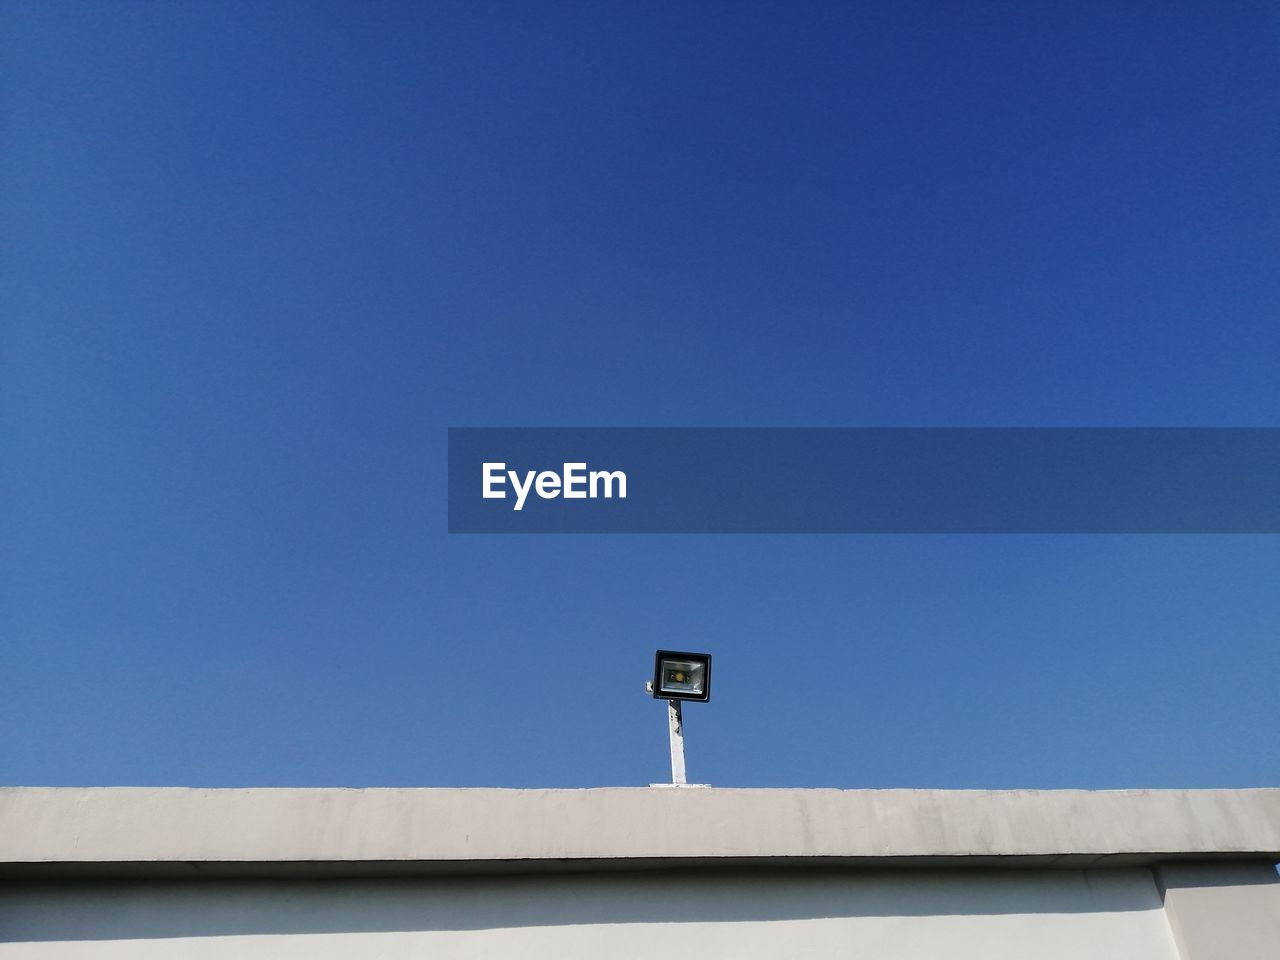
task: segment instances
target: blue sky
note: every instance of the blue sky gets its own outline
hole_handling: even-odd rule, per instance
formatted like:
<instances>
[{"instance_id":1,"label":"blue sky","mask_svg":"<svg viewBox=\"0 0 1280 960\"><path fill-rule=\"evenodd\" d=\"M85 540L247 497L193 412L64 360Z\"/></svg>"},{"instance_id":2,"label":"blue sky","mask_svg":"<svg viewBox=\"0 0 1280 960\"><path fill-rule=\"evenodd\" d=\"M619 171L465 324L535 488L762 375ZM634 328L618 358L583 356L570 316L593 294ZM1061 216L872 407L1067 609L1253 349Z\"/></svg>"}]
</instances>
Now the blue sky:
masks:
<instances>
[{"instance_id":1,"label":"blue sky","mask_svg":"<svg viewBox=\"0 0 1280 960\"><path fill-rule=\"evenodd\" d=\"M18 784L595 786L644 784L667 777L664 710L641 691L655 647L714 652L715 700L687 710L690 778L727 786L1151 787L1274 785L1280 765L1280 538L1260 536L612 536L471 537L446 534L445 449L448 426L1280 426L1280 17L1265 3L1037 4L105 4L9 2L0 11L0 237L4 245L0 317L0 782Z\"/></svg>"}]
</instances>

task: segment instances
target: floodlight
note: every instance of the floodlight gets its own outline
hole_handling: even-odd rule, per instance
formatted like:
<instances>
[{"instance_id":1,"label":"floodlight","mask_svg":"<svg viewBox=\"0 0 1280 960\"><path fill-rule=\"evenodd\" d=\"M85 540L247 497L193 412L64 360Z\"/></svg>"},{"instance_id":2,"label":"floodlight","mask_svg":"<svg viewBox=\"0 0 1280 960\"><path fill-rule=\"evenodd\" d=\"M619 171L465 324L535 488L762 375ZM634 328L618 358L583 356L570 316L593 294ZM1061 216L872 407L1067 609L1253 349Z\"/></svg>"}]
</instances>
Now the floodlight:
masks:
<instances>
[{"instance_id":1,"label":"floodlight","mask_svg":"<svg viewBox=\"0 0 1280 960\"><path fill-rule=\"evenodd\" d=\"M677 787L706 786L705 784L690 784L686 783L684 740L681 701L706 702L710 699L711 656L707 654L658 650L655 655L653 678L644 685L655 699L667 701L672 777L672 784L655 784L651 786L673 786Z\"/></svg>"},{"instance_id":2,"label":"floodlight","mask_svg":"<svg viewBox=\"0 0 1280 960\"><path fill-rule=\"evenodd\" d=\"M656 652L652 690L654 698L678 701L708 702L710 695L711 656L707 654L667 651L660 650Z\"/></svg>"}]
</instances>

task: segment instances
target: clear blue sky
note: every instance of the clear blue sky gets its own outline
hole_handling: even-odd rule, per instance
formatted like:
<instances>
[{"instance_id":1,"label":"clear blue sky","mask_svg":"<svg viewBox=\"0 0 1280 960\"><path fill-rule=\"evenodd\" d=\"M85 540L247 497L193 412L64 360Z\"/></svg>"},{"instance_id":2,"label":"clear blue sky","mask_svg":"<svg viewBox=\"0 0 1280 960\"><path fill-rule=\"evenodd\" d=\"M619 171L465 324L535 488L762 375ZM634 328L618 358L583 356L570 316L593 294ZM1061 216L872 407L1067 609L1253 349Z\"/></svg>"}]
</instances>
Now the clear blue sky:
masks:
<instances>
[{"instance_id":1,"label":"clear blue sky","mask_svg":"<svg viewBox=\"0 0 1280 960\"><path fill-rule=\"evenodd\" d=\"M690 777L722 785L1015 787L1240 786L1280 782L1280 537L622 536L465 537L445 533L445 428L464 425L1280 426L1280 14L1264 2L919 4L563 3L31 3L0 7L0 268L0 782L11 784L378 785L638 785L667 777L664 709L641 691L657 646L715 653L715 699L687 710Z\"/></svg>"}]
</instances>

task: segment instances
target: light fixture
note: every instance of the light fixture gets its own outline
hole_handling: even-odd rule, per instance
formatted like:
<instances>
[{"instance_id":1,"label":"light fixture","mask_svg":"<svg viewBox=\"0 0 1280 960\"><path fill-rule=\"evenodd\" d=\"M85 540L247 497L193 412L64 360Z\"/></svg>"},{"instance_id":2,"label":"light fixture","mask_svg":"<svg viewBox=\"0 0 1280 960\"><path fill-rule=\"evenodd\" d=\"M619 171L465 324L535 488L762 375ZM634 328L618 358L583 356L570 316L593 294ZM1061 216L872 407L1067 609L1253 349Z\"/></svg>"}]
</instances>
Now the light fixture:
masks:
<instances>
[{"instance_id":1,"label":"light fixture","mask_svg":"<svg viewBox=\"0 0 1280 960\"><path fill-rule=\"evenodd\" d=\"M706 784L687 784L686 779L681 701L706 702L710 699L711 658L708 654L660 650L655 653L653 677L645 686L654 698L667 701L672 775L672 784L652 785L681 787L702 786Z\"/></svg>"},{"instance_id":2,"label":"light fixture","mask_svg":"<svg viewBox=\"0 0 1280 960\"><path fill-rule=\"evenodd\" d=\"M698 701L707 702L710 696L711 655L707 654L691 653L660 650L656 652L653 683L653 696L657 699Z\"/></svg>"}]
</instances>

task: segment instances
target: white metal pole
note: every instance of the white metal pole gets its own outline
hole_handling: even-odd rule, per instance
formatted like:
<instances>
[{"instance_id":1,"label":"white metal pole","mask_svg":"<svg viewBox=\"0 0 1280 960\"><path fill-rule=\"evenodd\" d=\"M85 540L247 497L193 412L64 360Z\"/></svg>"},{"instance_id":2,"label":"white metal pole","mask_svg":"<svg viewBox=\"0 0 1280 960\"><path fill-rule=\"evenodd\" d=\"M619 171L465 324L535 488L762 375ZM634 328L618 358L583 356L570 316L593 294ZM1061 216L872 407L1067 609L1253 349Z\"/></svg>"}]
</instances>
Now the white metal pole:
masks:
<instances>
[{"instance_id":1,"label":"white metal pole","mask_svg":"<svg viewBox=\"0 0 1280 960\"><path fill-rule=\"evenodd\" d=\"M684 743L681 706L679 700L668 700L668 710L672 779L673 784L682 785L686 784L686 777Z\"/></svg>"}]
</instances>

